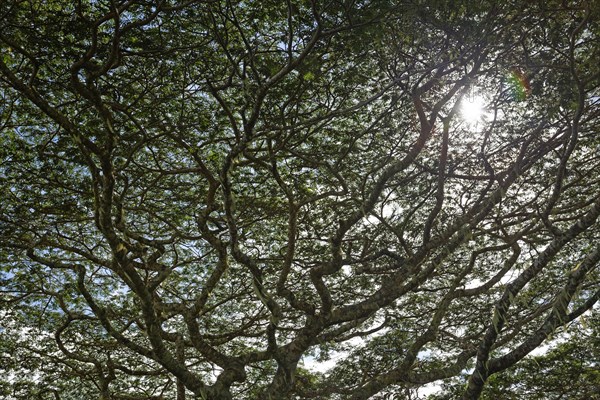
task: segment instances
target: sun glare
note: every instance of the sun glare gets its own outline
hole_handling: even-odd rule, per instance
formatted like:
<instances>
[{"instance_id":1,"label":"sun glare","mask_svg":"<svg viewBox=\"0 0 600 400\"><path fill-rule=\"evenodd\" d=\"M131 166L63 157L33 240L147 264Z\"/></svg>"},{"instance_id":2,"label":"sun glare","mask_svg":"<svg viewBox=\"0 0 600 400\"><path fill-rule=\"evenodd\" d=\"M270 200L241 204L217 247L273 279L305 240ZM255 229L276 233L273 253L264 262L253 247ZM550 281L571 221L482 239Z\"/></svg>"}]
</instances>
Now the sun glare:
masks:
<instances>
[{"instance_id":1,"label":"sun glare","mask_svg":"<svg viewBox=\"0 0 600 400\"><path fill-rule=\"evenodd\" d=\"M473 125L480 121L484 114L485 113L484 104L485 103L483 98L479 96L475 96L468 98L464 98L462 101L460 113L463 120L469 124Z\"/></svg>"}]
</instances>

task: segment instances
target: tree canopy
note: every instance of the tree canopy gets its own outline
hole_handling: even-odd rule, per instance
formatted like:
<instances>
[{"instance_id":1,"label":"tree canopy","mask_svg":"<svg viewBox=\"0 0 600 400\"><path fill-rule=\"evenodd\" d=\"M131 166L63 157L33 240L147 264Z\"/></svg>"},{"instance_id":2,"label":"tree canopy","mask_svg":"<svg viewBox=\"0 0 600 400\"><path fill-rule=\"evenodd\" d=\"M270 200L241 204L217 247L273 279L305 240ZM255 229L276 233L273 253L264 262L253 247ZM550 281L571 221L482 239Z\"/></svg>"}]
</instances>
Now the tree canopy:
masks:
<instances>
[{"instance_id":1,"label":"tree canopy","mask_svg":"<svg viewBox=\"0 0 600 400\"><path fill-rule=\"evenodd\" d=\"M520 389L545 362L526 357L559 331L567 340L548 354L549 363L568 349L578 349L564 377L592 373L598 357L584 348L598 343L597 303L600 298L600 7L593 1L341 0L88 0L3 0L0 7L0 396L9 399L388 399L413 398L425 385L449 379L449 398L476 399L502 387L505 393L532 393ZM590 394L579 385L572 385L574 396Z\"/></svg>"},{"instance_id":2,"label":"tree canopy","mask_svg":"<svg viewBox=\"0 0 600 400\"><path fill-rule=\"evenodd\" d=\"M527 358L508 369L490 377L481 395L482 400L494 400L498 399L517 400L523 399L534 400L546 400L575 399L579 400L596 399L600 393L600 331L600 322L591 320L589 326L585 317L580 324L571 326L551 343L551 349L540 349L541 353ZM464 387L464 376L458 376L445 384L441 393L431 396L428 400L445 400L459 398ZM592 318L598 318L597 312Z\"/></svg>"}]
</instances>

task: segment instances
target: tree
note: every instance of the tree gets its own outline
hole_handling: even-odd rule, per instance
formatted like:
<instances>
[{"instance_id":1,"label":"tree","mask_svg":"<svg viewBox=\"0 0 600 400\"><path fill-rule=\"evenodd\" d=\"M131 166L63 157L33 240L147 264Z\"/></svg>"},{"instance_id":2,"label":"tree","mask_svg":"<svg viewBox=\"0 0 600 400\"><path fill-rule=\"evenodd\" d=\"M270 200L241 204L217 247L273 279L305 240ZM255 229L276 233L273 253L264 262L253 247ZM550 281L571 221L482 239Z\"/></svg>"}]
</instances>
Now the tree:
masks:
<instances>
[{"instance_id":1,"label":"tree","mask_svg":"<svg viewBox=\"0 0 600 400\"><path fill-rule=\"evenodd\" d=\"M491 377L482 393L482 399L530 399L534 400L571 399L596 399L600 394L600 375L598 367L600 358L598 353L600 336L598 330L600 326L596 317L586 323L587 319L581 320L582 324L569 326L549 350L541 355L529 356L513 367ZM445 399L458 397L463 388L460 379L454 379L442 394L434 396L435 399ZM564 336L568 334L566 342Z\"/></svg>"},{"instance_id":2,"label":"tree","mask_svg":"<svg viewBox=\"0 0 600 400\"><path fill-rule=\"evenodd\" d=\"M471 371L460 397L475 400L494 375L515 365L560 328L592 312L599 298L600 170L598 8L591 2L485 2L475 7L470 1L194 1L108 0L71 2L62 0L7 0L0 4L1 159L0 260L2 287L2 396L17 399L148 399L193 397L207 399L330 399L411 398L420 386ZM333 356L341 356L332 369L320 373L312 365ZM481 114L467 120L465 104L483 102Z\"/></svg>"}]
</instances>

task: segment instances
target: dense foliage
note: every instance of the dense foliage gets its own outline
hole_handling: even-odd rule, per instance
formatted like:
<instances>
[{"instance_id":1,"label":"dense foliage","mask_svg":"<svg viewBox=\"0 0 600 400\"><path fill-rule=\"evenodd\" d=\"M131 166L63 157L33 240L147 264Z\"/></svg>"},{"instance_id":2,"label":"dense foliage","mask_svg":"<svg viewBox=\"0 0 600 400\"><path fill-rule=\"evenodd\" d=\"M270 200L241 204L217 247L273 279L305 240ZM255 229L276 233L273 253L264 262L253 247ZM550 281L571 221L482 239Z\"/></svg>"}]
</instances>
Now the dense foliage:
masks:
<instances>
[{"instance_id":1,"label":"dense foliage","mask_svg":"<svg viewBox=\"0 0 600 400\"><path fill-rule=\"evenodd\" d=\"M585 400L598 398L600 394L600 324L597 320L599 314L595 313L596 320L581 319L580 324L570 326L551 342L551 348L541 348L538 354L528 356L511 368L490 377L482 393L481 399L488 400L504 399L511 400L527 399L532 400L549 400L570 399ZM445 400L458 398L464 388L463 381L464 377L460 376L451 380L438 395L432 396L429 400Z\"/></svg>"},{"instance_id":2,"label":"dense foliage","mask_svg":"<svg viewBox=\"0 0 600 400\"><path fill-rule=\"evenodd\" d=\"M447 387L452 398L479 399L486 384L510 394L537 372L527 355L563 327L577 324L577 364L596 366L585 348L597 342L598 329L578 321L598 321L594 308L600 297L600 44L600 10L593 1L508 1L248 0L2 0L0 8L0 396L9 399L357 399L413 398L424 385L455 377L461 382ZM567 329L565 342L548 354L548 363L571 346ZM471 103L483 102L481 114L467 115Z\"/></svg>"}]
</instances>

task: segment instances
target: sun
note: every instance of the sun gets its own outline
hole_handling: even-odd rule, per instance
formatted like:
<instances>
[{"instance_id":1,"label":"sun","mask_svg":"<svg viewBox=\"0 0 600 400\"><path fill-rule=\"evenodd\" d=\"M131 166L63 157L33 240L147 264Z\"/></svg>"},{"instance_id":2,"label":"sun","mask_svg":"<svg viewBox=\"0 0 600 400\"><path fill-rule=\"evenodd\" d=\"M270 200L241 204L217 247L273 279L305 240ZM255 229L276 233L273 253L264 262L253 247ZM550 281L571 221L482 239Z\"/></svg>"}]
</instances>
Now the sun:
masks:
<instances>
[{"instance_id":1,"label":"sun","mask_svg":"<svg viewBox=\"0 0 600 400\"><path fill-rule=\"evenodd\" d=\"M460 110L461 119L470 125L473 125L479 122L484 117L485 111L485 100L480 96L472 96L468 98L463 98Z\"/></svg>"}]
</instances>

